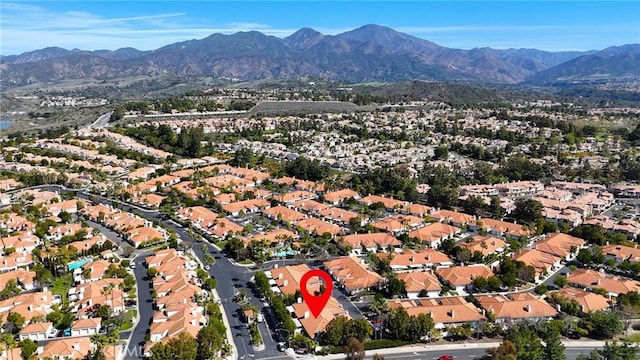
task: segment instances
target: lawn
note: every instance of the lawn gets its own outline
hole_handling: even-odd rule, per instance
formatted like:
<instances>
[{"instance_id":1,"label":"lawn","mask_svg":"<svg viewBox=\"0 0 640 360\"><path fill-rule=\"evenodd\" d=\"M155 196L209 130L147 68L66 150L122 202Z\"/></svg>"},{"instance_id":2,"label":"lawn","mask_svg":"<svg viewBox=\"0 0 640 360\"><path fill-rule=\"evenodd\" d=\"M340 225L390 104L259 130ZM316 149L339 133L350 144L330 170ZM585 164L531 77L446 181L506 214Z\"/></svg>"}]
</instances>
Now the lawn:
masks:
<instances>
[{"instance_id":1,"label":"lawn","mask_svg":"<svg viewBox=\"0 0 640 360\"><path fill-rule=\"evenodd\" d=\"M635 333L625 338L625 341L637 343L638 342L640 342L640 333Z\"/></svg>"},{"instance_id":2,"label":"lawn","mask_svg":"<svg viewBox=\"0 0 640 360\"><path fill-rule=\"evenodd\" d=\"M51 291L54 295L60 295L63 299L67 299L67 295L69 290L73 284L73 279L71 274L68 274L61 277L57 278L53 284Z\"/></svg>"},{"instance_id":3,"label":"lawn","mask_svg":"<svg viewBox=\"0 0 640 360\"><path fill-rule=\"evenodd\" d=\"M131 329L133 326L133 321L136 317L137 315L137 311L135 310L129 310L125 313L125 317L123 323L119 328L118 330L121 331L125 331Z\"/></svg>"}]
</instances>

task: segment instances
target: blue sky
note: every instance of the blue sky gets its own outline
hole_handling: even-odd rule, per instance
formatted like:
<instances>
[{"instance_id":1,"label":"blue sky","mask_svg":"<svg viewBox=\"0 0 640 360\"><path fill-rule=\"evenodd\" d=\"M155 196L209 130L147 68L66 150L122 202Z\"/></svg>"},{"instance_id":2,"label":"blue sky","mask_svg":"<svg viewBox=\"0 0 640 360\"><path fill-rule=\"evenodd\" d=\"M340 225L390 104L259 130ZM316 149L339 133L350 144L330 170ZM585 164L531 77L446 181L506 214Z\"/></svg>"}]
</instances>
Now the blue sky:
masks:
<instances>
[{"instance_id":1,"label":"blue sky","mask_svg":"<svg viewBox=\"0 0 640 360\"><path fill-rule=\"evenodd\" d=\"M311 27L325 34L335 34L373 23L386 26L448 47L467 49L478 47L509 48L535 48L549 51L602 49L610 46L640 42L640 1L613 2L609 1L564 2L548 1L531 2L515 1L484 2L440 1L285 1L281 2L265 1L124 1L21 1L1 0L0 5L0 51L2 55L16 54L49 46L90 50L119 48L129 46L144 50L154 49L174 42L202 38L214 33L231 34L240 31L255 30L278 37L284 37L303 27Z\"/></svg>"}]
</instances>

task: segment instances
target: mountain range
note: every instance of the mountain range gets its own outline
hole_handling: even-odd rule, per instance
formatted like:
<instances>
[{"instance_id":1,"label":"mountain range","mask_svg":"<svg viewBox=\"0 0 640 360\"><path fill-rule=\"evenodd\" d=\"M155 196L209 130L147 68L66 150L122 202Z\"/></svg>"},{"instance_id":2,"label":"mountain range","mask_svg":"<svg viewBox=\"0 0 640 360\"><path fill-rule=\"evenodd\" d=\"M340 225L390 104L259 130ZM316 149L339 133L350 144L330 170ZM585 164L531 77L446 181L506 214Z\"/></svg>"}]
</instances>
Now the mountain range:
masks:
<instances>
[{"instance_id":1,"label":"mountain range","mask_svg":"<svg viewBox=\"0 0 640 360\"><path fill-rule=\"evenodd\" d=\"M574 52L550 52L532 49L515 49L499 50L488 48L477 48L469 50L453 49L378 25L366 25L354 30L335 35L326 35L309 28L303 28L283 39L270 36L254 31L237 33L232 35L214 34L202 39L174 43L155 50L145 51L130 48L90 51L52 47L16 55L0 57L1 84L6 87L89 78L105 80L130 76L172 74L182 76L210 76L237 80L288 79L311 77L352 82L419 80L454 81L478 83L547 85L585 80L604 79L640 79L640 45L636 44L610 48L600 51Z\"/></svg>"}]
</instances>

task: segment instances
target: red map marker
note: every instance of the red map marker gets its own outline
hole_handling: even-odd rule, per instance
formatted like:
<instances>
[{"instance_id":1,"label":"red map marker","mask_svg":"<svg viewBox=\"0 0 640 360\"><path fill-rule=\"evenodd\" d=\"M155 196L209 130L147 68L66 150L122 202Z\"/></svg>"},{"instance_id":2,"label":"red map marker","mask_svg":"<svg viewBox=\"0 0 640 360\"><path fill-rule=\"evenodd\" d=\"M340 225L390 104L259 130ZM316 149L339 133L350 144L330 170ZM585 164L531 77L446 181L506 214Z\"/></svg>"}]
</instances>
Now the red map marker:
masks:
<instances>
[{"instance_id":1,"label":"red map marker","mask_svg":"<svg viewBox=\"0 0 640 360\"><path fill-rule=\"evenodd\" d=\"M326 305L330 297L331 297L333 285L331 276L327 273L319 269L314 269L309 271L302 276L300 284L302 297L309 308L314 317L318 317ZM307 285L308 281L313 277L320 277L324 282L325 290L321 295L317 296L308 292Z\"/></svg>"}]
</instances>

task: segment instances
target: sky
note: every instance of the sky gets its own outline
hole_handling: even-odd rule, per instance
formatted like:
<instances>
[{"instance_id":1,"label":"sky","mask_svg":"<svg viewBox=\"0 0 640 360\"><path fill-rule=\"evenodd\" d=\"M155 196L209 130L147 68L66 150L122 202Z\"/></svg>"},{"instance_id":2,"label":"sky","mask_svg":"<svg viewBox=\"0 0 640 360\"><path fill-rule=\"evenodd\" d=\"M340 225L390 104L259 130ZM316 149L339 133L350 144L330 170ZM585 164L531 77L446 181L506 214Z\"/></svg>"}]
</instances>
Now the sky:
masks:
<instances>
[{"instance_id":1,"label":"sky","mask_svg":"<svg viewBox=\"0 0 640 360\"><path fill-rule=\"evenodd\" d=\"M229 34L254 30L282 38L303 27L309 27L328 35L333 35L368 24L378 24L452 48L469 49L477 47L508 48L533 48L550 51L587 50L599 50L611 46L640 42L640 1L575 1L559 2L550 0L533 2L517 1L392 1L241 1L176 1L160 0L138 1L55 1L21 1L1 0L0 5L0 55L10 55L52 46L90 50L132 47L142 50L155 49L175 42L203 38L213 33Z\"/></svg>"}]
</instances>

